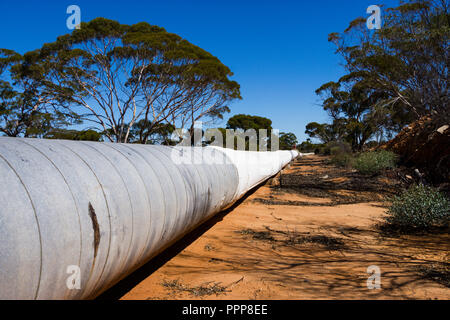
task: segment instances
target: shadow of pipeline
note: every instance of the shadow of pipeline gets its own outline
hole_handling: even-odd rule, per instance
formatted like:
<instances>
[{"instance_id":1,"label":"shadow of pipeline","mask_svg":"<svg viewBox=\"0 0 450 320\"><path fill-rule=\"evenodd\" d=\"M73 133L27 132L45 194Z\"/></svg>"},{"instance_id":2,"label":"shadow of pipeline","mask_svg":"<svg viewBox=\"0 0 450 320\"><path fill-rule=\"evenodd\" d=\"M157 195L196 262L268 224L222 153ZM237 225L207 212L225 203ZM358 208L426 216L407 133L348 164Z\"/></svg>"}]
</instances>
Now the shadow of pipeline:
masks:
<instances>
[{"instance_id":1,"label":"shadow of pipeline","mask_svg":"<svg viewBox=\"0 0 450 320\"><path fill-rule=\"evenodd\" d=\"M226 216L253 194L262 186L266 184L273 176L253 188L245 194L229 208L217 214L187 234L179 240L139 268L110 288L95 298L95 300L118 300L141 282L148 277L181 252L218 223Z\"/></svg>"}]
</instances>

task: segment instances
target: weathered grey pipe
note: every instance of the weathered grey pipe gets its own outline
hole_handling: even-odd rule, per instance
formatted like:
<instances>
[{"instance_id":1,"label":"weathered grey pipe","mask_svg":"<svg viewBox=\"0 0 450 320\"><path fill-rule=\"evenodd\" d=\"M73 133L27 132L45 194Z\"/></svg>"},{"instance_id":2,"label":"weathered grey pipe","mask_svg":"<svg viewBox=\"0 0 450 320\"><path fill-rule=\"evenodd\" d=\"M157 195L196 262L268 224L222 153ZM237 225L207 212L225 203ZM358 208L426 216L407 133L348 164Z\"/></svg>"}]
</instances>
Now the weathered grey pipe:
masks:
<instances>
[{"instance_id":1,"label":"weathered grey pipe","mask_svg":"<svg viewBox=\"0 0 450 320\"><path fill-rule=\"evenodd\" d=\"M190 148L34 139L7 138L0 137L0 299L82 299L93 298L116 283L216 213L230 206L251 188L275 174L299 154L295 151L261 152L244 152L215 148ZM67 283L72 271L69 266L78 266L80 273L80 289L70 287Z\"/></svg>"}]
</instances>

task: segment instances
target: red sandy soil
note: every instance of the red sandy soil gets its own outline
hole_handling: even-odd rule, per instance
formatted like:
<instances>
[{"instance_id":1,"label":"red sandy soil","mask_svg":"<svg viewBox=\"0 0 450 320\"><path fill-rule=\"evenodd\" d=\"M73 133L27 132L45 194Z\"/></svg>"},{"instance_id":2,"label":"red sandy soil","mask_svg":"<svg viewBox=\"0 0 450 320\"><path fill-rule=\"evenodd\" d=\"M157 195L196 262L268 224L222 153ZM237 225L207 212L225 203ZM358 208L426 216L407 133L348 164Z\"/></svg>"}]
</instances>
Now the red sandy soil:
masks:
<instances>
[{"instance_id":1,"label":"red sandy soil","mask_svg":"<svg viewBox=\"0 0 450 320\"><path fill-rule=\"evenodd\" d=\"M281 188L273 185L273 181L259 188L242 202L227 213L220 214L162 255L139 270L103 296L125 299L364 299L449 299L448 267L450 243L449 233L429 235L413 235L383 234L376 226L382 221L386 211L386 204L383 200L389 187L394 190L399 186L385 177L378 178L373 188L349 188L348 180L362 181L362 185L371 185L364 179L353 179L356 173L328 165L325 158L312 156L298 160L290 169L283 170L281 180ZM367 286L368 277L367 268L374 265L381 269L381 289L369 290ZM285 180L292 184L292 179L300 182L297 189L284 187ZM377 183L384 183L383 187L377 187ZM317 184L317 188L311 187L311 183Z\"/></svg>"}]
</instances>

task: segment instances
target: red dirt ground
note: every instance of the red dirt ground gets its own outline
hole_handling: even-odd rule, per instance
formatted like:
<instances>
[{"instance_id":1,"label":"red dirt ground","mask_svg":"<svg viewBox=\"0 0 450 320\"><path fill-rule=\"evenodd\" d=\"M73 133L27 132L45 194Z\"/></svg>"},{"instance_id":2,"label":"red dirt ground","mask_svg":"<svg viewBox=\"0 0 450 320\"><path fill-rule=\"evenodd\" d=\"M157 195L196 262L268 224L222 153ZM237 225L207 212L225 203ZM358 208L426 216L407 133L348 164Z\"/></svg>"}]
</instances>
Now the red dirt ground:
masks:
<instances>
[{"instance_id":1,"label":"red dirt ground","mask_svg":"<svg viewBox=\"0 0 450 320\"><path fill-rule=\"evenodd\" d=\"M278 188L266 183L228 213L219 215L158 258L148 264L113 289L112 295L125 300L136 299L450 299L448 268L443 276L442 270L448 267L450 237L448 233L432 235L387 235L380 232L376 225L383 220L386 209L383 199L386 194L380 192L376 186L371 190L353 190L342 183L354 174L327 164L326 159L316 156L300 159L292 168L283 171L283 177L295 177L308 183L316 181L317 188ZM377 265L381 270L381 289L369 290L367 286L367 267ZM381 183L385 183L386 178L380 178ZM392 183L391 188L398 187Z\"/></svg>"}]
</instances>

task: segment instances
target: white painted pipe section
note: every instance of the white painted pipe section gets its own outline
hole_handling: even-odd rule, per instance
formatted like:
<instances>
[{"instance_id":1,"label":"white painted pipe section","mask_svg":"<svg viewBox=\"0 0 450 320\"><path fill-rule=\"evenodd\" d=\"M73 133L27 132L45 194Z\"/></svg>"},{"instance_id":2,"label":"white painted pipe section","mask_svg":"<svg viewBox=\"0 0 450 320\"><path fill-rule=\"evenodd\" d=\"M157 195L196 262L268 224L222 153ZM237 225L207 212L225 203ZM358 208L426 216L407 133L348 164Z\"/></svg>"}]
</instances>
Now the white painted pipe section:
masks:
<instances>
[{"instance_id":1,"label":"white painted pipe section","mask_svg":"<svg viewBox=\"0 0 450 320\"><path fill-rule=\"evenodd\" d=\"M250 189L279 172L282 168L299 155L297 151L259 152L244 152L212 147L202 148L173 147L53 140L10 138L0 137L0 299L85 299L97 296L215 214L230 206Z\"/></svg>"}]
</instances>

